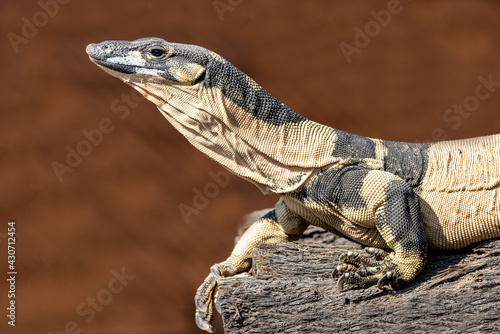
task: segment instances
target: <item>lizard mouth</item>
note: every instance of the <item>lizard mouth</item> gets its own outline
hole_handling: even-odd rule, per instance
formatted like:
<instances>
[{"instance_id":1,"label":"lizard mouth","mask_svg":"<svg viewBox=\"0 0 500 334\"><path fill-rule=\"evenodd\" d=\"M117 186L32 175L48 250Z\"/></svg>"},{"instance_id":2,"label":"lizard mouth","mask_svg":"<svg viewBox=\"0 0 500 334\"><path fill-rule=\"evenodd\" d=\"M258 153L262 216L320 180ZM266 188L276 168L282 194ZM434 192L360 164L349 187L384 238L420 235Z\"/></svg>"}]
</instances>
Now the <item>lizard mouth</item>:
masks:
<instances>
[{"instance_id":1,"label":"lizard mouth","mask_svg":"<svg viewBox=\"0 0 500 334\"><path fill-rule=\"evenodd\" d=\"M136 72L134 67L129 65L119 64L112 64L89 55L90 60L103 69L108 72L113 71L118 72L124 74L135 74Z\"/></svg>"}]
</instances>

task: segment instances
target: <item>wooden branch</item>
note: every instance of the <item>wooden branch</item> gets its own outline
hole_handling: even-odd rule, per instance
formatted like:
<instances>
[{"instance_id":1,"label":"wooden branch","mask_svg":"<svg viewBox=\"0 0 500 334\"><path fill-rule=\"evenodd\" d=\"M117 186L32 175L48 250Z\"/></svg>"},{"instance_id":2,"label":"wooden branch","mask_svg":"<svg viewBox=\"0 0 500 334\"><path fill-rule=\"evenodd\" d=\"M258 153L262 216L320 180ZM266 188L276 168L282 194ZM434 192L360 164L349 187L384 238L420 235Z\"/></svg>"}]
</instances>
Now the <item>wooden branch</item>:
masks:
<instances>
[{"instance_id":1,"label":"wooden branch","mask_svg":"<svg viewBox=\"0 0 500 334\"><path fill-rule=\"evenodd\" d=\"M218 299L226 333L315 333L354 332L379 333L396 332L428 333L433 332L453 333L472 332L477 333L500 332L500 240L486 241L459 251L434 253L429 254L429 262L425 269L409 287L396 291L390 289L380 290L374 287L365 290L354 288L338 294L335 281L331 274L340 254L352 249L361 250L360 246L353 244L333 245L321 242L327 238L338 243L329 236L316 230L304 241L277 245L273 244L260 244L254 252L252 274L247 277L224 278L219 285Z\"/></svg>"}]
</instances>

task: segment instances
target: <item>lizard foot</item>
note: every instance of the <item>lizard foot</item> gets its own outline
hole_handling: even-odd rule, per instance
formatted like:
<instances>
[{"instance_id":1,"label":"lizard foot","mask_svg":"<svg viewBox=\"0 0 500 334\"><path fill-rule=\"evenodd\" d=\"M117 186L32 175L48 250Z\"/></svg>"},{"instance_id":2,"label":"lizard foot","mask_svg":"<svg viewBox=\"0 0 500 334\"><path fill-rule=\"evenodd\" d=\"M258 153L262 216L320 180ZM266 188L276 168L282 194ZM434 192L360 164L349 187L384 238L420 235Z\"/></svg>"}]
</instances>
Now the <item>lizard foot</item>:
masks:
<instances>
[{"instance_id":1,"label":"lizard foot","mask_svg":"<svg viewBox=\"0 0 500 334\"><path fill-rule=\"evenodd\" d=\"M202 285L197 289L195 296L195 304L196 308L195 319L197 326L201 329L210 333L214 333L215 331L214 327L210 323L213 317L214 296L214 292L216 288L217 284L217 279L211 272L204 281Z\"/></svg>"},{"instance_id":2,"label":"lizard foot","mask_svg":"<svg viewBox=\"0 0 500 334\"><path fill-rule=\"evenodd\" d=\"M215 328L210 324L213 318L213 311L214 307L220 313L217 301L217 294L215 293L218 281L227 276L233 276L236 271L235 267L233 265L226 263L220 263L212 266L210 273L199 288L198 288L194 299L196 308L195 319L197 326L201 329L210 333L215 333Z\"/></svg>"},{"instance_id":3,"label":"lizard foot","mask_svg":"<svg viewBox=\"0 0 500 334\"><path fill-rule=\"evenodd\" d=\"M366 252L371 255L371 259L356 252L349 252L341 255L340 258L341 265L337 266L333 274L334 277L340 276L337 282L337 288L339 292L343 292L345 283L365 288L376 284L378 288L382 289L384 285L388 284L395 288L399 286L401 276L398 271L395 265L391 263L388 258L389 254L381 249L371 248L367 248Z\"/></svg>"}]
</instances>

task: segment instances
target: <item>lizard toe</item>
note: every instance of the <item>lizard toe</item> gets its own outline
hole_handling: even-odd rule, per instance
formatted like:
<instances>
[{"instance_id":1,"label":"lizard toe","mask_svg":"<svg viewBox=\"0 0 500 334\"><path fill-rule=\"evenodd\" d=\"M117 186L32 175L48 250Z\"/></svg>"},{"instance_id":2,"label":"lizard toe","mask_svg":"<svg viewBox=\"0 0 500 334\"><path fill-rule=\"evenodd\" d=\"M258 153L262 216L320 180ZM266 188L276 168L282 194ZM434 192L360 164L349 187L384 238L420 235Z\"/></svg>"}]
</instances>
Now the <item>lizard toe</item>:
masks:
<instances>
[{"instance_id":1,"label":"lizard toe","mask_svg":"<svg viewBox=\"0 0 500 334\"><path fill-rule=\"evenodd\" d=\"M195 295L195 302L196 310L202 312L206 312L208 308L208 307L205 301L203 300L197 295L196 297Z\"/></svg>"},{"instance_id":2,"label":"lizard toe","mask_svg":"<svg viewBox=\"0 0 500 334\"><path fill-rule=\"evenodd\" d=\"M364 277L355 272L349 272L342 274L339 278L337 282L337 288L338 292L343 292L346 284L363 288L366 288L373 285L377 283L379 279L378 277L373 275Z\"/></svg>"},{"instance_id":3,"label":"lizard toe","mask_svg":"<svg viewBox=\"0 0 500 334\"><path fill-rule=\"evenodd\" d=\"M338 278L337 283L337 290L339 293L343 291L344 289L344 285L346 281L346 274L343 274Z\"/></svg>"},{"instance_id":4,"label":"lizard toe","mask_svg":"<svg viewBox=\"0 0 500 334\"><path fill-rule=\"evenodd\" d=\"M385 259L389 254L385 251L381 249L377 248L369 247L370 248L366 248L365 251L376 260L379 261Z\"/></svg>"},{"instance_id":5,"label":"lizard toe","mask_svg":"<svg viewBox=\"0 0 500 334\"><path fill-rule=\"evenodd\" d=\"M222 313L221 310L220 306L218 302L218 291L217 291L214 298L214 304L216 311L220 314Z\"/></svg>"},{"instance_id":6,"label":"lizard toe","mask_svg":"<svg viewBox=\"0 0 500 334\"><path fill-rule=\"evenodd\" d=\"M354 284L354 282L358 280L354 279L357 274L353 272L345 272L338 278L337 283L337 289L339 293L343 291L345 286L345 284Z\"/></svg>"},{"instance_id":7,"label":"lizard toe","mask_svg":"<svg viewBox=\"0 0 500 334\"><path fill-rule=\"evenodd\" d=\"M222 275L221 271L220 266L219 264L215 264L217 265L213 265L210 269L210 271L213 277L217 280L218 280L222 279Z\"/></svg>"}]
</instances>

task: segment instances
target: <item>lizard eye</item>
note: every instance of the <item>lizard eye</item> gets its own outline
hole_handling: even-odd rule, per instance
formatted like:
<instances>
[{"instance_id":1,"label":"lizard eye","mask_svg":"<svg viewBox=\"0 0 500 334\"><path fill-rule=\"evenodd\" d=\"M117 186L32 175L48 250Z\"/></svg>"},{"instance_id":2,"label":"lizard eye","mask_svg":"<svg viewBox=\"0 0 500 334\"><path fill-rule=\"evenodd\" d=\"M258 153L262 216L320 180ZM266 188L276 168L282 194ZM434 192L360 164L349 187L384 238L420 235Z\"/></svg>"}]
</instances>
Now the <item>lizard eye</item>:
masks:
<instances>
[{"instance_id":1,"label":"lizard eye","mask_svg":"<svg viewBox=\"0 0 500 334\"><path fill-rule=\"evenodd\" d=\"M158 58L159 58L165 55L166 53L167 52L163 49L159 48L154 48L152 49L151 49L150 53L153 57Z\"/></svg>"}]
</instances>

